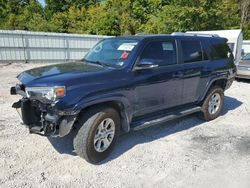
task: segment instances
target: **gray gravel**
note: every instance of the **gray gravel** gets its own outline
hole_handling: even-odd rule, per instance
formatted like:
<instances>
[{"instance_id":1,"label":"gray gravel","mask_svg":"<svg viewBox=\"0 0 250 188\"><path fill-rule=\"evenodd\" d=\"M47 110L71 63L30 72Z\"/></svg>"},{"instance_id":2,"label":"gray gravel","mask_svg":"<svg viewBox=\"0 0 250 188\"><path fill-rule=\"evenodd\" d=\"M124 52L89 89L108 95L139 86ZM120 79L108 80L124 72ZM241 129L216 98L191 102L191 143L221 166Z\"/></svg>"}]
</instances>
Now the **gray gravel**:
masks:
<instances>
[{"instance_id":1,"label":"gray gravel","mask_svg":"<svg viewBox=\"0 0 250 188\"><path fill-rule=\"evenodd\" d=\"M225 107L221 116L216 120L206 123L195 115L190 116L140 131L127 134L121 136L112 155L105 161L98 165L91 165L72 153L72 135L59 139L50 139L36 135L30 135L25 127L20 124L20 119L15 111L10 105L20 97L9 95L9 88L17 83L15 76L22 71L38 65L13 64L6 66L0 65L0 187L165 187L208 187L221 187L250 188L250 81L234 82L233 86L226 92Z\"/></svg>"}]
</instances>

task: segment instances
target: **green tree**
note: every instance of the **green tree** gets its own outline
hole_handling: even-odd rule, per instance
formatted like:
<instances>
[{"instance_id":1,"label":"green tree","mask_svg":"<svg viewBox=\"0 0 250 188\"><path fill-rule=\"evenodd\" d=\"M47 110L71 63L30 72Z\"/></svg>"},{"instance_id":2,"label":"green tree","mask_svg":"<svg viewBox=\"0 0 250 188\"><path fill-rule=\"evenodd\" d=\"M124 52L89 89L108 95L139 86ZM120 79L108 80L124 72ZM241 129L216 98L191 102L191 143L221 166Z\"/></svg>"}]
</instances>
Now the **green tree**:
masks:
<instances>
[{"instance_id":1,"label":"green tree","mask_svg":"<svg viewBox=\"0 0 250 188\"><path fill-rule=\"evenodd\" d=\"M104 6L100 6L96 7L92 7L88 9L87 18L85 22L82 24L85 24L87 28L87 33L89 34L108 35L120 35L120 30L118 22L117 16L114 12L110 11L106 11L104 8Z\"/></svg>"},{"instance_id":2,"label":"green tree","mask_svg":"<svg viewBox=\"0 0 250 188\"><path fill-rule=\"evenodd\" d=\"M52 18L48 21L47 26L48 24L48 31L54 32L67 33L68 29L68 19L67 12L60 12L53 14Z\"/></svg>"},{"instance_id":3,"label":"green tree","mask_svg":"<svg viewBox=\"0 0 250 188\"><path fill-rule=\"evenodd\" d=\"M43 11L42 7L38 1L36 0L29 0L28 4L23 8L22 12L18 15L16 17L18 24L18 29L28 30L35 31L44 31L44 26L46 25L46 21L43 16Z\"/></svg>"},{"instance_id":4,"label":"green tree","mask_svg":"<svg viewBox=\"0 0 250 188\"><path fill-rule=\"evenodd\" d=\"M177 31L181 31L206 30L226 29L231 28L239 27L239 19L237 13L237 4L231 1L229 5L229 0L197 0L193 1L185 0L172 0L159 11L156 15L152 15L148 22L142 26L144 31L148 32L157 33L169 33Z\"/></svg>"},{"instance_id":5,"label":"green tree","mask_svg":"<svg viewBox=\"0 0 250 188\"><path fill-rule=\"evenodd\" d=\"M5 4L5 5L1 7L2 11L1 12L1 25L0 25L2 29L12 29L31 30L38 31L43 30L44 26L46 25L46 21L43 16L43 9L40 4L37 0L25 0L27 1L21 0L8 0Z\"/></svg>"},{"instance_id":6,"label":"green tree","mask_svg":"<svg viewBox=\"0 0 250 188\"><path fill-rule=\"evenodd\" d=\"M59 12L63 12L67 11L70 7L75 6L78 8L82 8L82 7L86 8L93 5L99 5L100 0L47 0L45 1L46 3L45 10L47 18L51 18L53 15L54 14Z\"/></svg>"},{"instance_id":7,"label":"green tree","mask_svg":"<svg viewBox=\"0 0 250 188\"><path fill-rule=\"evenodd\" d=\"M72 33L86 33L87 29L87 27L86 22L85 24L87 14L87 10L83 7L78 8L76 5L74 5L70 7L67 13L68 15L68 25L67 32Z\"/></svg>"},{"instance_id":8,"label":"green tree","mask_svg":"<svg viewBox=\"0 0 250 188\"><path fill-rule=\"evenodd\" d=\"M177 31L198 30L233 29L242 28L245 38L250 38L250 5L249 0L104 0L46 0L46 5L44 9L37 0L0 0L0 29L19 29L37 31L47 31L73 33L100 34L107 35L132 35L139 32L156 33L169 33Z\"/></svg>"},{"instance_id":9,"label":"green tree","mask_svg":"<svg viewBox=\"0 0 250 188\"><path fill-rule=\"evenodd\" d=\"M240 16L241 21L240 22L240 26L243 31L244 37L248 39L250 39L250 1L248 0L239 0L238 3L239 4Z\"/></svg>"},{"instance_id":10,"label":"green tree","mask_svg":"<svg viewBox=\"0 0 250 188\"><path fill-rule=\"evenodd\" d=\"M148 14L147 12L151 11L151 9L150 2L154 2L155 1L145 2L147 1L137 0L108 0L103 4L105 12L109 12L117 19L116 22L118 24L119 30L121 35L129 35L134 34L140 31L140 27L142 23L146 23L148 19Z\"/></svg>"}]
</instances>

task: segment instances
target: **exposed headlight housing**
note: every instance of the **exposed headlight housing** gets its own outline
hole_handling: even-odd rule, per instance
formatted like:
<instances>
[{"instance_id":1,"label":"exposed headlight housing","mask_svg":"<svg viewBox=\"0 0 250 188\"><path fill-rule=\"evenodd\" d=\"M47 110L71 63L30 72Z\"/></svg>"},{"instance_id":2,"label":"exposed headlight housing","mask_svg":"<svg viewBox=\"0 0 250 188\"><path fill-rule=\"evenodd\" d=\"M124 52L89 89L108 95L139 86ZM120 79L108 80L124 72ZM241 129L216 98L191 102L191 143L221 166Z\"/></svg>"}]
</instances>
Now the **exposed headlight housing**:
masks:
<instances>
[{"instance_id":1,"label":"exposed headlight housing","mask_svg":"<svg viewBox=\"0 0 250 188\"><path fill-rule=\"evenodd\" d=\"M65 96L66 92L65 86L57 86L53 87L26 87L25 90L28 98L35 99L46 99L50 101L56 101L56 100Z\"/></svg>"}]
</instances>

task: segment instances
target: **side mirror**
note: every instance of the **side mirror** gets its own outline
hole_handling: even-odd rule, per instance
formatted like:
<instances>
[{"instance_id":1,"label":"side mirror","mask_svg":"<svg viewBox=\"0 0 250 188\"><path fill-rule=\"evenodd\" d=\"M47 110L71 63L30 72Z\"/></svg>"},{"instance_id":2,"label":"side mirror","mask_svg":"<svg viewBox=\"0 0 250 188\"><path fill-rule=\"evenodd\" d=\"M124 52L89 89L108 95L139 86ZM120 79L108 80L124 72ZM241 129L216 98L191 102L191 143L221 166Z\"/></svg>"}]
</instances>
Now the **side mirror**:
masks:
<instances>
[{"instance_id":1,"label":"side mirror","mask_svg":"<svg viewBox=\"0 0 250 188\"><path fill-rule=\"evenodd\" d=\"M136 65L135 70L140 70L153 69L158 67L159 65L155 63L154 62L153 60L149 59L143 59Z\"/></svg>"}]
</instances>

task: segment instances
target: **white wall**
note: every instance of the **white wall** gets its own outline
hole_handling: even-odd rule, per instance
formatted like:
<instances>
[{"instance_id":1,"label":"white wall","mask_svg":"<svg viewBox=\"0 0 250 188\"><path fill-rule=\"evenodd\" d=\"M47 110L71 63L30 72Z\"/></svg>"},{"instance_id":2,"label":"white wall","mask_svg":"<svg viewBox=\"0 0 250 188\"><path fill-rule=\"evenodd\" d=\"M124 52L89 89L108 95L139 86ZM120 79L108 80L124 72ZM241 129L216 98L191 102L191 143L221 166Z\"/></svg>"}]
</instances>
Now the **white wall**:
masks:
<instances>
[{"instance_id":1,"label":"white wall","mask_svg":"<svg viewBox=\"0 0 250 188\"><path fill-rule=\"evenodd\" d=\"M84 57L84 56L88 51L91 48L99 41L104 38L108 38L108 36L88 35L70 34L54 33L38 32L16 31L0 30L0 63L11 62L57 62L78 60Z\"/></svg>"},{"instance_id":2,"label":"white wall","mask_svg":"<svg viewBox=\"0 0 250 188\"><path fill-rule=\"evenodd\" d=\"M250 53L250 40L244 40L243 42L242 49L244 49L245 54L246 53Z\"/></svg>"}]
</instances>

